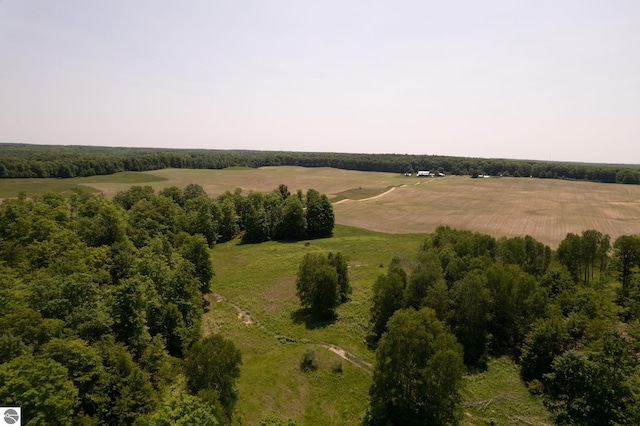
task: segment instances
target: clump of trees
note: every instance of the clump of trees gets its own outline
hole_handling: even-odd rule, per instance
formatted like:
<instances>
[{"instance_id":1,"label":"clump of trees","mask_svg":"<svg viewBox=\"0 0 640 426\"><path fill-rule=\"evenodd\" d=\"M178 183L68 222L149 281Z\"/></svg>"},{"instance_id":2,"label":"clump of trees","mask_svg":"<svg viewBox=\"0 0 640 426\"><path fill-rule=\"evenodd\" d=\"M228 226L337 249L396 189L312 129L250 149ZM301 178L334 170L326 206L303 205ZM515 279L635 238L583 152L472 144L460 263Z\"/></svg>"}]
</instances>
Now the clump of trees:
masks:
<instances>
[{"instance_id":1,"label":"clump of trees","mask_svg":"<svg viewBox=\"0 0 640 426\"><path fill-rule=\"evenodd\" d=\"M533 392L541 393L557 424L638 424L640 420L640 360L637 355L640 345L640 241L637 236L621 236L611 245L609 236L588 229L579 235L569 233L555 252L530 237L497 239L483 234L440 227L422 245L415 260L392 259L386 273L379 276L373 286L373 297L367 342L376 350L377 361L368 419L370 424L412 424L407 412L420 413L419 424L453 424L457 422L455 392L451 391L448 403L434 403L427 390L411 393L430 380L421 376L423 372L436 375L428 364L431 355L422 353L434 344L421 340L416 311L423 316L422 323L438 323L443 331L429 335L452 335L461 348L461 360L470 372L485 368L488 357L509 356L519 363L522 377ZM441 410L444 406L448 418L433 418L430 410ZM409 365L417 368L412 374L404 374ZM414 352L421 354L416 362L409 359ZM403 377L412 377L417 381L411 385ZM451 351L456 352L454 344L446 344ZM451 357L449 366L456 365ZM443 379L437 384L450 383Z\"/></svg>"},{"instance_id":2,"label":"clump of trees","mask_svg":"<svg viewBox=\"0 0 640 426\"><path fill-rule=\"evenodd\" d=\"M240 353L231 342L219 336L202 337L203 292L209 291L209 283L214 273L209 248L211 213L216 210L197 185L180 190L170 189L158 195L148 188L137 187L119 194L114 201L84 192L75 192L69 199L53 193L30 199L24 197L4 200L0 206L0 390L0 398L4 403L22 405L25 424L167 424L167 418L158 413L166 409L173 417L189 412L194 424L225 424L230 422L235 401L235 382L239 375ZM187 390L168 397L170 389L179 388L182 371L187 378Z\"/></svg>"},{"instance_id":3,"label":"clump of trees","mask_svg":"<svg viewBox=\"0 0 640 426\"><path fill-rule=\"evenodd\" d=\"M285 185L281 185L278 189L269 193L249 192L246 197L242 195L242 190L237 190L233 193L227 192L218 197L219 202L227 202L235 206L238 228L242 235L242 241L246 243L258 243L271 240L292 241L329 237L332 235L335 221L332 205L326 196L311 188L305 194L301 191L291 195Z\"/></svg>"},{"instance_id":4,"label":"clump of trees","mask_svg":"<svg viewBox=\"0 0 640 426\"><path fill-rule=\"evenodd\" d=\"M236 189L233 193L228 191L214 199L208 197L201 185L191 184L184 189L173 186L165 188L157 194L151 187L134 186L115 195L114 201L129 213L129 224L133 229L133 242L138 245L143 244L155 235L174 235L181 230L192 235L199 234L203 236L210 248L218 242L225 242L239 236L244 243L258 243L271 240L294 241L305 239L331 237L335 223L333 208L326 195L320 193L312 188L305 193L300 191L292 195L284 184L270 193L250 192L244 196L241 189ZM196 252L191 251L192 255L197 256Z\"/></svg>"},{"instance_id":5,"label":"clump of trees","mask_svg":"<svg viewBox=\"0 0 640 426\"><path fill-rule=\"evenodd\" d=\"M346 302L352 290L349 282L347 265L346 260L340 252L325 254L312 252L305 254L300 264L296 282L297 293L303 306L310 309L311 314L317 319L330 318L334 316L336 307L340 304Z\"/></svg>"}]
</instances>

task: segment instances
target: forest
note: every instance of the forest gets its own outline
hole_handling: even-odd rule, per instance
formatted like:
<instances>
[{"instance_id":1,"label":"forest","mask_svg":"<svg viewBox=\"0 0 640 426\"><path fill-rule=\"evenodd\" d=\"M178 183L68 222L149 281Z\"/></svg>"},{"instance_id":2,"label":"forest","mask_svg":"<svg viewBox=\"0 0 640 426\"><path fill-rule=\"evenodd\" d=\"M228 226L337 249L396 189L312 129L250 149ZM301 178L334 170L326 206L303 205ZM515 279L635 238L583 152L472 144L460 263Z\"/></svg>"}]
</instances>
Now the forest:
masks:
<instances>
[{"instance_id":1,"label":"forest","mask_svg":"<svg viewBox=\"0 0 640 426\"><path fill-rule=\"evenodd\" d=\"M460 401L458 392L463 371L484 371L490 357L508 356L518 362L522 379L532 393L540 395L558 425L635 425L640 421L640 236L620 236L612 245L608 236L592 229L579 234L568 234L555 251L529 237L502 238L441 227L424 241L408 272L399 257L392 259L386 272L374 282L368 343L376 352L377 363L371 390L371 403L365 423L372 425L395 424L456 424Z\"/></svg>"},{"instance_id":2,"label":"forest","mask_svg":"<svg viewBox=\"0 0 640 426\"><path fill-rule=\"evenodd\" d=\"M284 184L268 193L230 191L211 199L198 184L168 188L155 192L151 187L135 186L110 198L77 190L68 199L56 193L4 200L0 206L0 402L21 405L27 424L127 425L236 424L237 381L243 357L234 342L216 333L203 337L202 313L208 308L203 298L215 273L211 259L217 243L238 239L239 244L258 244L268 240L293 241L332 237L334 225L333 209L326 196L312 189L291 193ZM376 356L364 425L409 424L447 425L460 423L462 375L484 371L490 358L505 357L515 360L530 392L541 396L557 425L640 425L640 236L621 236L614 241L595 229L567 235L555 251L531 237L498 238L474 232L440 227L417 247L414 259L394 257L372 285L366 343ZM304 256L295 282L301 304L319 317L331 316L335 307L350 300L349 271L341 252ZM261 424L292 425L291 421L271 416Z\"/></svg>"},{"instance_id":3,"label":"forest","mask_svg":"<svg viewBox=\"0 0 640 426\"><path fill-rule=\"evenodd\" d=\"M519 160L471 158L430 155L319 153L263 151L215 150L136 148L116 148L81 146L47 146L0 143L0 178L64 178L111 174L124 171L145 171L170 168L205 169L220 169L232 167L295 166L310 167L328 167L350 170L403 173L427 170L456 175L485 175L580 180L607 183L640 184L640 168L636 165L618 165L552 162Z\"/></svg>"},{"instance_id":4,"label":"forest","mask_svg":"<svg viewBox=\"0 0 640 426\"><path fill-rule=\"evenodd\" d=\"M202 314L207 307L202 294L210 292L210 282L214 273L209 249L218 242L238 237L244 244L276 239L287 241L331 236L334 225L333 210L325 195L312 189L292 195L284 185L268 194L237 191L211 199L199 185L191 184L183 189L171 186L157 193L149 187L135 186L109 199L77 190L68 199L52 192L37 198L5 199L0 206L0 398L4 405L21 405L25 424L83 425L180 424L218 425L231 423L236 397L235 383L241 363L241 353L231 341L218 335L203 337Z\"/></svg>"}]
</instances>

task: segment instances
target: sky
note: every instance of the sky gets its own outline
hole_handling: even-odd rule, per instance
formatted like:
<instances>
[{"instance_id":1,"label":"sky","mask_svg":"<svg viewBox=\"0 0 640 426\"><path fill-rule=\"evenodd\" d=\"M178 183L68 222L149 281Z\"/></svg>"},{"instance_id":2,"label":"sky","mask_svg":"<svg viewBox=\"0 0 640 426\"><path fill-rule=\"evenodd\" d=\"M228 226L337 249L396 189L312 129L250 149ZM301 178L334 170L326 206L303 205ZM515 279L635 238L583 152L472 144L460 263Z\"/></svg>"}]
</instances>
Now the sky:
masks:
<instances>
[{"instance_id":1,"label":"sky","mask_svg":"<svg viewBox=\"0 0 640 426\"><path fill-rule=\"evenodd\" d=\"M0 142L71 145L417 154L608 163L640 164L640 0L476 1L277 0L179 1L149 0L0 0Z\"/></svg>"}]
</instances>

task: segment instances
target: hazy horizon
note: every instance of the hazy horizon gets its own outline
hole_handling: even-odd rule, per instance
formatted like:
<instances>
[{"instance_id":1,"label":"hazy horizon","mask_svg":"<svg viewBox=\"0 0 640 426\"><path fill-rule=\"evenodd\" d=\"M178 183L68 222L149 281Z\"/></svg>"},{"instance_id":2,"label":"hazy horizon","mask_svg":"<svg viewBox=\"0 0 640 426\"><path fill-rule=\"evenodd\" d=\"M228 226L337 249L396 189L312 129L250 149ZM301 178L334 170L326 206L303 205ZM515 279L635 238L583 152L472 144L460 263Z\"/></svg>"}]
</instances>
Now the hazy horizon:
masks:
<instances>
[{"instance_id":1,"label":"hazy horizon","mask_svg":"<svg viewBox=\"0 0 640 426\"><path fill-rule=\"evenodd\" d=\"M209 2L123 1L98 2L0 0L0 142L13 143L162 148L230 149L278 151L416 154L609 164L640 164L640 54L640 2L626 1L449 2L365 1L308 3L288 1Z\"/></svg>"}]
</instances>

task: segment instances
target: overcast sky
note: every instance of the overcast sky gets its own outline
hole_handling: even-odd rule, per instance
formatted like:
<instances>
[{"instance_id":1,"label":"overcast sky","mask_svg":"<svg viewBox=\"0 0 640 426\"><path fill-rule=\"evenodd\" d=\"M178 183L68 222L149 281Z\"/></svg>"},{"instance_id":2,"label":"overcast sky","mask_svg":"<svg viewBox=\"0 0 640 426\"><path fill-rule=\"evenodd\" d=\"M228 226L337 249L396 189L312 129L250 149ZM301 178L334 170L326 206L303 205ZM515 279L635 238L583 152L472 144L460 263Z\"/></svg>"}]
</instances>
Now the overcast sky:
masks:
<instances>
[{"instance_id":1,"label":"overcast sky","mask_svg":"<svg viewBox=\"0 0 640 426\"><path fill-rule=\"evenodd\" d=\"M240 0L218 1L102 0L0 0L0 142L47 144L343 152L399 153L640 164L640 0L476 1L362 1Z\"/></svg>"}]
</instances>

